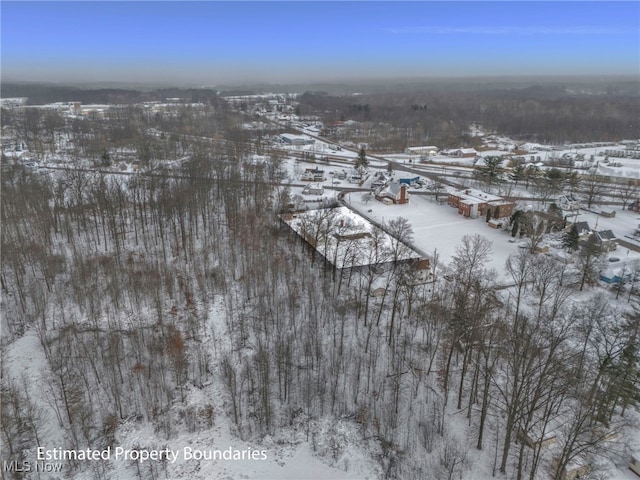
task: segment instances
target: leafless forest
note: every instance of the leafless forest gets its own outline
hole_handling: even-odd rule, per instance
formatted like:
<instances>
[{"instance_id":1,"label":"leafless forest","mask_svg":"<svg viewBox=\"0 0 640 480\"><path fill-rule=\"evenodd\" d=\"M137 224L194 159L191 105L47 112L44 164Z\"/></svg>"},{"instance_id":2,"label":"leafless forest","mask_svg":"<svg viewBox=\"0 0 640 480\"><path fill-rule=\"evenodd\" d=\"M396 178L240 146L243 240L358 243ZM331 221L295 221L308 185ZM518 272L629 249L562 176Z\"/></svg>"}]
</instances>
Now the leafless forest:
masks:
<instances>
[{"instance_id":1,"label":"leafless forest","mask_svg":"<svg viewBox=\"0 0 640 480\"><path fill-rule=\"evenodd\" d=\"M335 270L280 222L277 215L287 203L287 190L278 186L279 158L258 166L244 161L247 153L261 151L262 133L249 133L237 127L241 117L213 98L203 110L182 109L174 116L149 116L133 104L103 118L71 121L28 108L24 114L3 112L3 124L16 130L31 151L44 155L64 146L79 167L45 174L2 159L2 351L26 334L36 334L45 357L46 380L40 386L70 449L114 445L122 421L148 422L166 443L180 432L211 428L223 417L231 418L236 436L251 441L295 425L313 443L318 419L329 418L354 424L376 459L383 479L456 479L473 469L471 450L480 450L497 478L562 478L565 467L577 458L604 459L623 462L625 451L609 438L627 421L626 411L637 406L640 311L631 298L627 309L600 295L583 304L570 298L594 273L588 264L577 277L555 260L521 251L505 265L514 287L500 291L485 266L493 247L480 235L462 237L452 264L434 266L449 279L424 286L413 281L411 268L397 262L384 274L385 288L381 298L370 295L380 272L373 270ZM40 443L45 411L33 401L25 383L2 375L1 445L13 460L27 458ZM452 115L420 124L439 138L456 135L469 116L505 132L523 127L498 112L521 110L510 99L476 101L469 112L469 98L425 99L425 110L449 108ZM589 107L567 100L562 109L574 122L559 132L563 117L549 113L549 100L541 100L527 110L539 113L540 126L528 124L539 137L580 140L595 118L578 115L587 107L600 111L598 96ZM180 169L144 169L133 175L117 175L84 168L86 158L99 167L106 149L126 148L136 152L142 166L176 158L186 158ZM410 123L396 128L414 128L424 109L417 102L385 109L360 97L371 108L352 114L389 122L391 115ZM637 106L621 101L600 127L599 138L636 134L638 126L624 130L629 115L638 118ZM188 401L189 390L217 391L224 397L224 407L193 407ZM71 465L84 478L110 478L108 466ZM340 225L320 215L315 226L318 240L335 233ZM410 241L413 234L408 223L389 224L399 240ZM372 249L379 259L392 260L404 244L399 241L389 250ZM140 478L165 478L161 464L135 473ZM558 439L553 459L542 443L550 431ZM323 97L309 96L300 105L316 112ZM345 445L337 436L331 456L339 457Z\"/></svg>"}]
</instances>

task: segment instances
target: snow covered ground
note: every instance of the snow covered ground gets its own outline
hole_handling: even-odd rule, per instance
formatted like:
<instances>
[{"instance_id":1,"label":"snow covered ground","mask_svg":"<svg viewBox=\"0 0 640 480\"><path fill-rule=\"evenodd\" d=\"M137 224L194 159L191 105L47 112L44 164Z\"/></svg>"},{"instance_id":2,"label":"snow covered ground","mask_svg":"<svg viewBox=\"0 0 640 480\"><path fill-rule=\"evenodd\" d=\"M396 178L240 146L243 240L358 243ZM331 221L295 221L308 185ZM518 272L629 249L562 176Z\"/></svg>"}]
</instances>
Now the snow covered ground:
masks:
<instances>
[{"instance_id":1,"label":"snow covered ground","mask_svg":"<svg viewBox=\"0 0 640 480\"><path fill-rule=\"evenodd\" d=\"M378 222L387 222L392 219L400 217L406 218L413 227L414 235L414 245L425 253L431 255L437 250L441 264L450 262L463 236L477 233L485 237L493 243L493 251L492 258L487 266L496 270L499 276L504 282L508 281L504 268L506 260L509 255L518 251L519 243L512 243L508 241L512 238L507 232L490 228L481 218L471 219L459 215L456 208L437 204L432 197L428 197L415 195L411 196L409 204L401 205L386 205L375 200L367 202L362 199L362 194L352 193L345 197L346 203L365 217L369 217Z\"/></svg>"},{"instance_id":2,"label":"snow covered ground","mask_svg":"<svg viewBox=\"0 0 640 480\"><path fill-rule=\"evenodd\" d=\"M277 435L265 437L260 443L241 440L234 432L233 421L224 412L228 411L222 385L216 380L201 388L187 387L186 402L176 404L168 414L175 430L182 432L167 441L151 424L132 419L119 424L109 460L82 460L79 468L70 476L66 461L46 461L51 465L60 465L65 478L84 480L91 478L104 478L112 480L132 480L138 478L209 480L363 480L380 478L379 466L372 457L371 447L362 441L361 436L353 422L325 419L314 421L310 427L294 423L289 428L278 429ZM25 388L39 420L40 445L44 450L68 449L68 439L58 424L50 391L45 388L48 383L45 378L51 375L37 332L30 330L3 350L3 372L21 388ZM183 420L185 406L198 410L213 405L213 426L188 433ZM115 446L126 450L153 451L168 449L175 454L175 461L137 461L115 456ZM209 316L211 331L223 332L225 327L223 304L219 302L211 308ZM41 480L57 480L61 478L59 473L34 472L26 477ZM211 336L206 337L214 350L229 343L226 335ZM26 459L35 470L38 453L35 445L29 447ZM106 451L107 445L92 445L94 451ZM232 459L231 455L241 455L245 452L245 459ZM250 451L259 452L253 459L247 457ZM109 469L105 470L99 463L108 464ZM206 459L216 454L216 459ZM205 458L197 458L199 453Z\"/></svg>"},{"instance_id":3,"label":"snow covered ground","mask_svg":"<svg viewBox=\"0 0 640 480\"><path fill-rule=\"evenodd\" d=\"M307 441L304 429L293 428L280 432L277 438L267 437L259 444L242 441L232 434L228 419L222 417L217 419L215 428L192 434L184 433L163 444L150 426L139 427L135 424L123 427L119 443L125 448L168 448L177 453L176 463L166 462L166 477L171 479L188 478L194 480L228 480L232 479L263 480L294 480L298 479L319 480L361 480L378 478L379 472L372 466L372 460L358 446L357 433L336 423L334 434L343 441L338 454L334 456L324 435L332 426L328 424L319 426L314 433L316 448L315 454L311 441ZM135 478L131 462L111 462L115 469L115 478L122 479ZM259 452L256 460L219 459L228 450L234 453L254 451ZM196 396L209 397L211 392L190 392L189 405L198 405ZM207 459L213 455L217 459ZM205 397L200 402L207 401ZM327 457L321 458L321 453Z\"/></svg>"}]
</instances>

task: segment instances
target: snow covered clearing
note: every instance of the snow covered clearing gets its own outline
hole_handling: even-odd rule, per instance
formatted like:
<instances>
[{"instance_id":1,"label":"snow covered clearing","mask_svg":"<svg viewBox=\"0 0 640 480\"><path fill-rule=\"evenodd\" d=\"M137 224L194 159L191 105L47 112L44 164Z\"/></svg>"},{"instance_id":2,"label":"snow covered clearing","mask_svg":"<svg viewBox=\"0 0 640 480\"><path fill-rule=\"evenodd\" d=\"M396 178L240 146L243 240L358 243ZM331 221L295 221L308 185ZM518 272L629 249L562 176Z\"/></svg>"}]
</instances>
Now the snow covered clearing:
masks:
<instances>
[{"instance_id":1,"label":"snow covered clearing","mask_svg":"<svg viewBox=\"0 0 640 480\"><path fill-rule=\"evenodd\" d=\"M345 203L355 209L366 218L369 217L378 222L387 222L392 219L403 217L409 220L414 232L414 244L421 251L431 256L435 253L439 254L441 264L448 264L456 252L456 248L464 235L477 233L487 238L493 245L493 252L488 266L494 269L502 282L508 282L504 267L507 257L517 251L521 242L513 243L509 241L512 237L504 230L490 228L481 218L472 219L459 215L456 209L446 205L440 205L430 197L415 195L411 196L409 204L401 205L386 205L375 200L368 201L362 199L362 195L357 193L346 194Z\"/></svg>"}]
</instances>

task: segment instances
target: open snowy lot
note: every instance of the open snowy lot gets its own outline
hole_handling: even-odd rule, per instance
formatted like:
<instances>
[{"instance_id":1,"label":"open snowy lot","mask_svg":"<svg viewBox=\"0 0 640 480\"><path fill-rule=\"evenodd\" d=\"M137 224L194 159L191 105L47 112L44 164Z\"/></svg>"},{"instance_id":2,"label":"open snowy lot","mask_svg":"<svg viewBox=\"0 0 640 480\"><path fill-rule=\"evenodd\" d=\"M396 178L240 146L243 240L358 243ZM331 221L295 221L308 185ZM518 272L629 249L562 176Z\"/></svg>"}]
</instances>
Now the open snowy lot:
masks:
<instances>
[{"instance_id":1,"label":"open snowy lot","mask_svg":"<svg viewBox=\"0 0 640 480\"><path fill-rule=\"evenodd\" d=\"M364 216L383 223L395 218L402 217L406 218L414 229L414 246L425 254L432 256L435 250L439 256L439 264L449 263L456 252L456 248L464 235L477 233L484 236L493 243L493 252L488 267L495 269L499 276L504 282L508 281L504 268L506 260L509 255L518 251L519 245L526 244L526 239L513 244L508 240L512 238L506 231L491 228L480 218L472 219L464 217L458 214L456 209L445 204L439 205L430 197L415 195L411 196L409 204L401 205L386 205L375 200L365 201L360 193L351 193L345 197L346 203Z\"/></svg>"}]
</instances>

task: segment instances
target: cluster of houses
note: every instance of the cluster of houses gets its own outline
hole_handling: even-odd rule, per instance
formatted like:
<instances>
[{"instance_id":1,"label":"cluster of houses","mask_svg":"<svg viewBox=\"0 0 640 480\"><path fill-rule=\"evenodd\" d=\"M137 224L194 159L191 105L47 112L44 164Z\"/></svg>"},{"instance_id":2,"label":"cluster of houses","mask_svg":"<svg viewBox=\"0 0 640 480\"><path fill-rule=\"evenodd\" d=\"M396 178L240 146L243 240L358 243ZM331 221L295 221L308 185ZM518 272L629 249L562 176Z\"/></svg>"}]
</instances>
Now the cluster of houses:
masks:
<instances>
[{"instance_id":1,"label":"cluster of houses","mask_svg":"<svg viewBox=\"0 0 640 480\"><path fill-rule=\"evenodd\" d=\"M73 101L55 102L42 105L28 105L28 98L24 97L17 98L6 98L0 99L0 105L4 108L27 109L38 109L58 112L61 115L70 118L92 117L95 118L105 118L109 112L120 111L125 110L130 107L126 104L83 104L79 101ZM192 102L188 99L174 97L159 101L149 101L140 103L148 114L162 114L166 116L174 117L178 117L178 107L184 106L188 106L192 108L204 108L205 104Z\"/></svg>"},{"instance_id":2,"label":"cluster of houses","mask_svg":"<svg viewBox=\"0 0 640 480\"><path fill-rule=\"evenodd\" d=\"M610 149L604 151L604 155L608 157L640 159L640 146L636 145L627 145L626 150L616 150Z\"/></svg>"},{"instance_id":3,"label":"cluster of houses","mask_svg":"<svg viewBox=\"0 0 640 480\"><path fill-rule=\"evenodd\" d=\"M587 240L591 234L594 234L598 245L605 252L611 252L617 249L617 245L616 238L612 230L606 230L596 231L592 230L587 221L583 221L575 223L578 233L579 241L583 242Z\"/></svg>"},{"instance_id":4,"label":"cluster of houses","mask_svg":"<svg viewBox=\"0 0 640 480\"><path fill-rule=\"evenodd\" d=\"M473 189L466 189L449 193L447 203L451 206L458 209L458 214L468 218L487 217L489 226L500 229L505 220L511 217L517 204L501 197ZM611 229L593 230L586 221L574 223L577 229L579 242L583 243L592 235L594 235L596 243L604 254L614 252L617 248L618 240ZM629 279L632 269L625 260L621 260L615 257L610 257L606 268L600 272L600 279L606 283L611 284L621 283ZM561 199L562 208L571 211L579 209L579 202L568 194ZM600 212L604 216L614 216L616 212ZM541 252L548 251L548 246L540 248ZM567 228L572 228L573 224Z\"/></svg>"},{"instance_id":5,"label":"cluster of houses","mask_svg":"<svg viewBox=\"0 0 640 480\"><path fill-rule=\"evenodd\" d=\"M599 278L604 282L611 285L624 283L631 280L634 274L633 272L636 267L634 266L635 258L624 257L620 258L614 256L610 256L604 267L600 272ZM619 241L611 229L600 230L592 230L587 221L581 221L567 227L567 231L575 225L580 243L586 242L589 237L593 234L596 243L604 254L611 254L617 250L617 246Z\"/></svg>"},{"instance_id":6,"label":"cluster of houses","mask_svg":"<svg viewBox=\"0 0 640 480\"><path fill-rule=\"evenodd\" d=\"M346 180L352 183L360 183L363 177L355 170L349 174L346 170L341 170L339 171L334 171L328 172L334 180L333 183L339 183L340 180ZM306 168L300 178L301 181L310 182L324 182L327 178L326 172L316 167L314 168Z\"/></svg>"},{"instance_id":7,"label":"cluster of houses","mask_svg":"<svg viewBox=\"0 0 640 480\"><path fill-rule=\"evenodd\" d=\"M596 230L591 228L588 222L584 221L580 221L567 226L564 231L567 232L575 226L578 236L578 240L579 244L583 244L593 235L596 244L599 248L603 255L608 257L600 272L599 277L602 281L609 285L622 284L633 280L637 266L637 258L625 256L621 258L609 255L617 250L618 243L622 243L622 245L633 248L632 246L617 238L611 229ZM573 263L573 259L562 254L552 256L566 263ZM608 216L615 216L615 212L611 215L604 215L608 212L602 212L601 215ZM544 246L541 251L548 251L548 246Z\"/></svg>"},{"instance_id":8,"label":"cluster of houses","mask_svg":"<svg viewBox=\"0 0 640 480\"><path fill-rule=\"evenodd\" d=\"M248 94L231 95L225 94L222 97L226 102L247 113L252 114L264 114L271 118L277 118L283 120L289 120L298 116L294 115L297 100L297 94L287 93Z\"/></svg>"},{"instance_id":9,"label":"cluster of houses","mask_svg":"<svg viewBox=\"0 0 640 480\"><path fill-rule=\"evenodd\" d=\"M7 108L16 108L21 107L27 104L28 98L26 97L8 97L6 98L0 98L0 107Z\"/></svg>"},{"instance_id":10,"label":"cluster of houses","mask_svg":"<svg viewBox=\"0 0 640 480\"><path fill-rule=\"evenodd\" d=\"M27 105L27 98L21 98L15 99L9 98L2 100L1 106L6 108L35 109L55 111L62 115L70 117L93 116L101 118L105 116L105 111L109 110L124 109L125 105L108 105L104 104L84 105L77 101L71 102L56 102L44 105Z\"/></svg>"}]
</instances>

